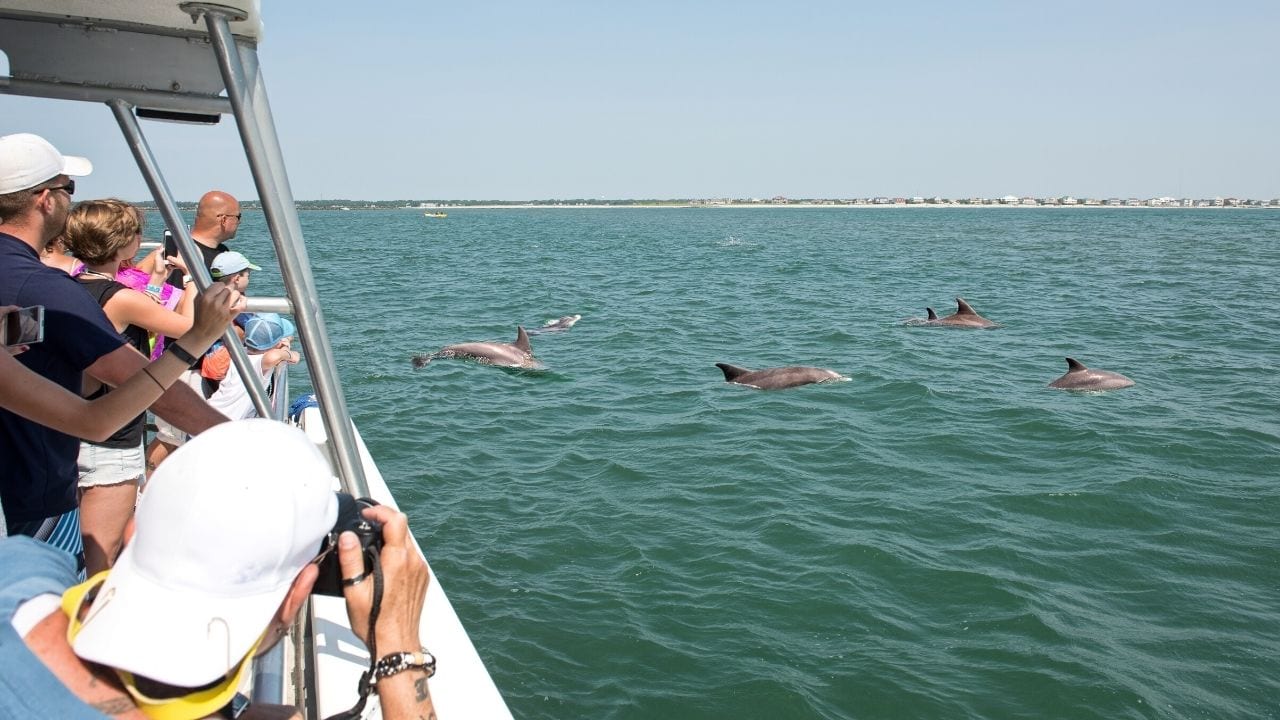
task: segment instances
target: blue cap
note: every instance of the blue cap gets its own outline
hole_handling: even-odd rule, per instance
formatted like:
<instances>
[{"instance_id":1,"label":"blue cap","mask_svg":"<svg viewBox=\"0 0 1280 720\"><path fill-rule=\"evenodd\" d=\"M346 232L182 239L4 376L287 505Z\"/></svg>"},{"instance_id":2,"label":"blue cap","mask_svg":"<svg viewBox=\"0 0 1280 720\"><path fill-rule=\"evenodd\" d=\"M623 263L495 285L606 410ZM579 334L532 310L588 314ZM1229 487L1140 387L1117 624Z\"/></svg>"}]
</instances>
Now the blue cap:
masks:
<instances>
[{"instance_id":1,"label":"blue cap","mask_svg":"<svg viewBox=\"0 0 1280 720\"><path fill-rule=\"evenodd\" d=\"M245 325L245 343L252 349L263 351L271 349L284 338L295 334L295 328L292 322L276 313L257 313Z\"/></svg>"}]
</instances>

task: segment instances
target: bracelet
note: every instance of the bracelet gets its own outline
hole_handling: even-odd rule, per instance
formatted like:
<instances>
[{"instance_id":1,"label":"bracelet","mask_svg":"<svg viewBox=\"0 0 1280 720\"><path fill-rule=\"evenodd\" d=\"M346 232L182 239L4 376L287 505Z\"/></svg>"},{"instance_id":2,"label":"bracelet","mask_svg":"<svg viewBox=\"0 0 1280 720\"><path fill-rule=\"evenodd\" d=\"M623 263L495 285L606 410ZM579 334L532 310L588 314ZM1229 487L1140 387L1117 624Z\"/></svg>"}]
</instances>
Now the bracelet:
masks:
<instances>
[{"instance_id":1,"label":"bracelet","mask_svg":"<svg viewBox=\"0 0 1280 720\"><path fill-rule=\"evenodd\" d=\"M176 341L169 344L168 348L172 353L176 357L190 367L194 367L197 363L198 359L185 349L180 346Z\"/></svg>"},{"instance_id":2,"label":"bracelet","mask_svg":"<svg viewBox=\"0 0 1280 720\"><path fill-rule=\"evenodd\" d=\"M146 293L153 294L157 295L161 293L163 289L161 285L151 284L146 285Z\"/></svg>"},{"instance_id":3,"label":"bracelet","mask_svg":"<svg viewBox=\"0 0 1280 720\"><path fill-rule=\"evenodd\" d=\"M376 683L381 680L409 669L422 669L428 678L432 677L436 670L436 658L424 647L416 652L401 652L388 654L380 659L374 666L371 682Z\"/></svg>"},{"instance_id":4,"label":"bracelet","mask_svg":"<svg viewBox=\"0 0 1280 720\"><path fill-rule=\"evenodd\" d=\"M162 391L162 392L167 391L167 388L157 380L150 371L148 366L141 368L142 372L146 374Z\"/></svg>"}]
</instances>

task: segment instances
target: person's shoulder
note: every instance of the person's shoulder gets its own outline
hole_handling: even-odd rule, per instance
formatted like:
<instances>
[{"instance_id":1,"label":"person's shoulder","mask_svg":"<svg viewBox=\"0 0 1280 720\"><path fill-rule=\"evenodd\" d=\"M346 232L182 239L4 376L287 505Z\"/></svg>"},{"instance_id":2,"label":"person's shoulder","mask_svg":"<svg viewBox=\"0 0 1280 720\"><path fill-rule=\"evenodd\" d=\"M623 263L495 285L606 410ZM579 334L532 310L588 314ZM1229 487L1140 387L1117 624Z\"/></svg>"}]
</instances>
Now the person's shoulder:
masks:
<instances>
[{"instance_id":1,"label":"person's shoulder","mask_svg":"<svg viewBox=\"0 0 1280 720\"><path fill-rule=\"evenodd\" d=\"M23 282L27 277L42 270L54 270L42 264L37 255L27 244L15 237L4 233L0 233L0 281L7 283ZM65 273L55 270L53 271L69 278Z\"/></svg>"},{"instance_id":2,"label":"person's shoulder","mask_svg":"<svg viewBox=\"0 0 1280 720\"><path fill-rule=\"evenodd\" d=\"M21 264L17 269L23 273L23 293L40 301L27 304L42 304L47 306L79 308L87 301L93 306L92 299L80 281L63 271L43 264L38 259L32 264ZM0 272L8 268L0 266Z\"/></svg>"},{"instance_id":3,"label":"person's shoulder","mask_svg":"<svg viewBox=\"0 0 1280 720\"><path fill-rule=\"evenodd\" d=\"M0 538L0 587L10 588L28 578L38 578L54 584L61 584L74 581L76 573L74 560L71 555L48 544L26 536L11 536Z\"/></svg>"},{"instance_id":4,"label":"person's shoulder","mask_svg":"<svg viewBox=\"0 0 1280 720\"><path fill-rule=\"evenodd\" d=\"M155 301L145 294L134 289L125 284L113 280L111 285L103 296L105 301L118 298L126 302L136 304L144 301L149 305L156 305Z\"/></svg>"}]
</instances>

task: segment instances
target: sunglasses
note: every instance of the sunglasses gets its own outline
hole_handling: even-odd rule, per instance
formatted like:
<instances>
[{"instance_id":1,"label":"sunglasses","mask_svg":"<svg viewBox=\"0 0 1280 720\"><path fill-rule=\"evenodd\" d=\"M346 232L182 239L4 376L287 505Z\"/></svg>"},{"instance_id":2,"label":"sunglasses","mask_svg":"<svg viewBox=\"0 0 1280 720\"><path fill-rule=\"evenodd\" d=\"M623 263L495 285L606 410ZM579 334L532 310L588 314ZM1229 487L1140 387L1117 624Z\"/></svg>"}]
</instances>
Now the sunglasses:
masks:
<instances>
[{"instance_id":1,"label":"sunglasses","mask_svg":"<svg viewBox=\"0 0 1280 720\"><path fill-rule=\"evenodd\" d=\"M74 195L75 189L75 182L73 179L69 179L65 185L42 188L37 189L32 191L33 194L38 194L47 190L52 191L61 190L66 192L70 196Z\"/></svg>"},{"instance_id":2,"label":"sunglasses","mask_svg":"<svg viewBox=\"0 0 1280 720\"><path fill-rule=\"evenodd\" d=\"M238 213L234 214L218 214L217 217L222 218L235 218L238 222L242 217L242 213Z\"/></svg>"}]
</instances>

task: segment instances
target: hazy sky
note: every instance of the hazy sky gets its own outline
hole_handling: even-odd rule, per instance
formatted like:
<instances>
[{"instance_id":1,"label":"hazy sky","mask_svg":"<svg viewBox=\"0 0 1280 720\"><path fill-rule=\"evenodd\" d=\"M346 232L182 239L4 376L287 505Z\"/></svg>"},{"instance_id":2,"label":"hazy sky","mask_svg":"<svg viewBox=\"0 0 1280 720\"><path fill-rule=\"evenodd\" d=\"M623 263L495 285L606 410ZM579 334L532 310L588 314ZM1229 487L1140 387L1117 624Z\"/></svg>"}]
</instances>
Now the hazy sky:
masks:
<instances>
[{"instance_id":1,"label":"hazy sky","mask_svg":"<svg viewBox=\"0 0 1280 720\"><path fill-rule=\"evenodd\" d=\"M292 2L264 0L265 40L259 50L295 194L298 199L462 199L935 196L953 197L1019 195L1280 197L1280 3L1269 0L1218 5L1183 1L1046 3L1008 2L634 2ZM90 156L97 168L83 196L148 197L107 108L0 96L3 132L42 132L65 152ZM178 198L193 199L212 186L255 198L232 123L214 129L143 123Z\"/></svg>"}]
</instances>

